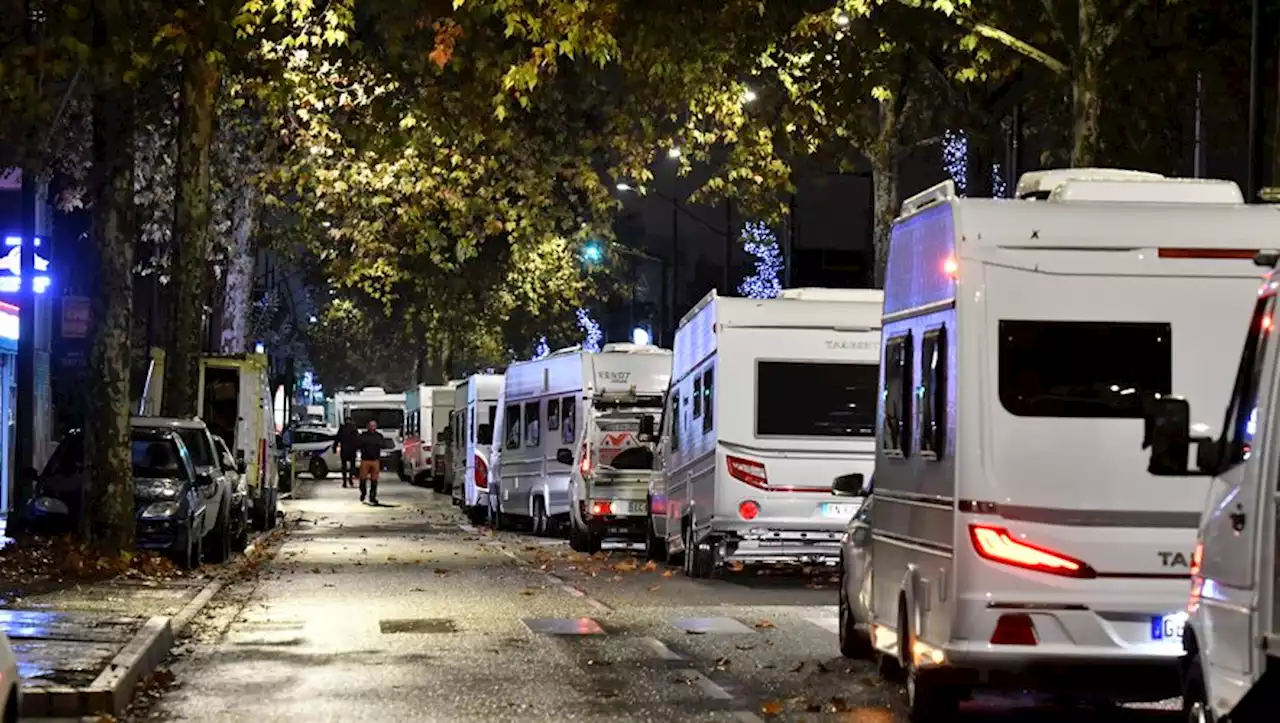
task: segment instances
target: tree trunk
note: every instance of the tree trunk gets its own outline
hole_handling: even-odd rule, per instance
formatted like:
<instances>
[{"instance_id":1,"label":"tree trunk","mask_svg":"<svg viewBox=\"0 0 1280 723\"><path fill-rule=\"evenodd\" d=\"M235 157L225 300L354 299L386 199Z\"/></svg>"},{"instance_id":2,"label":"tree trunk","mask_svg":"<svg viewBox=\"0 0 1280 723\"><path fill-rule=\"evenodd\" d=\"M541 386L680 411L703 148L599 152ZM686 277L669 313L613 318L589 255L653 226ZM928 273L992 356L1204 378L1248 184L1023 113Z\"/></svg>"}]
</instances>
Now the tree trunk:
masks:
<instances>
[{"instance_id":1,"label":"tree trunk","mask_svg":"<svg viewBox=\"0 0 1280 723\"><path fill-rule=\"evenodd\" d=\"M175 299L172 317L172 341L166 366L162 407L166 416L193 416L197 414L198 361L202 345L202 330L207 289L205 282L210 259L210 150L212 145L216 90L219 80L218 68L210 61L208 53L198 47L188 55L183 67L178 130L178 155L173 238L174 250L172 275Z\"/></svg>"},{"instance_id":2,"label":"tree trunk","mask_svg":"<svg viewBox=\"0 0 1280 723\"><path fill-rule=\"evenodd\" d=\"M135 528L130 435L130 372L134 243L133 156L132 138L134 106L132 91L123 81L122 62L109 59L103 63L94 97L93 124L93 247L96 251L98 283L92 304L92 317L95 321L92 351L92 387L86 431L90 510L89 538L102 553L114 554L133 549ZM95 46L106 49L110 38L127 37L132 30L131 3L100 0L95 9Z\"/></svg>"},{"instance_id":3,"label":"tree trunk","mask_svg":"<svg viewBox=\"0 0 1280 723\"><path fill-rule=\"evenodd\" d=\"M235 354L247 351L247 332L255 259L252 246L252 237L255 226L257 206L257 189L250 183L245 183L233 202L232 215L232 250L227 264L223 300L222 325L219 347L221 354Z\"/></svg>"},{"instance_id":4,"label":"tree trunk","mask_svg":"<svg viewBox=\"0 0 1280 723\"><path fill-rule=\"evenodd\" d=\"M1106 48L1105 28L1101 27L1094 0L1079 0L1079 43L1075 57L1072 86L1073 94L1073 144L1071 160L1072 168L1091 167L1097 165L1101 152L1100 121L1102 72L1105 60Z\"/></svg>"},{"instance_id":5,"label":"tree trunk","mask_svg":"<svg viewBox=\"0 0 1280 723\"><path fill-rule=\"evenodd\" d=\"M885 277L889 253L892 224L899 210L896 146L893 151L882 151L878 149L870 155L869 159L873 176L873 198L874 234L873 238L874 258L874 288L883 289L885 285Z\"/></svg>"}]
</instances>

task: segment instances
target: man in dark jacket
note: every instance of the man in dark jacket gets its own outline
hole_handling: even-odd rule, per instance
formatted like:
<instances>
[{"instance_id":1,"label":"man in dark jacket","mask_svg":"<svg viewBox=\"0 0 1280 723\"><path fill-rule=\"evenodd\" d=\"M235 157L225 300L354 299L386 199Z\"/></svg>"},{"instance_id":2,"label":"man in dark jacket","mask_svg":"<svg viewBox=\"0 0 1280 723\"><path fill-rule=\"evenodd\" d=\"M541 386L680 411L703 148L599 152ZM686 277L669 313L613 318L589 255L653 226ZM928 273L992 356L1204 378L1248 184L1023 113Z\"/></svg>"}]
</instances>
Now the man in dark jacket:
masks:
<instances>
[{"instance_id":1,"label":"man in dark jacket","mask_svg":"<svg viewBox=\"0 0 1280 723\"><path fill-rule=\"evenodd\" d=\"M385 440L384 436L377 430L377 426L375 420L370 420L365 431L359 435L358 446L361 458L359 471L360 481L360 498L362 502L366 500L366 482L368 482L367 493L369 504L378 505L377 494L378 479L381 473L381 463L380 459Z\"/></svg>"},{"instance_id":2,"label":"man in dark jacket","mask_svg":"<svg viewBox=\"0 0 1280 723\"><path fill-rule=\"evenodd\" d=\"M335 437L334 450L340 453L343 488L354 486L354 479L358 474L356 463L360 433L348 415L339 428Z\"/></svg>"}]
</instances>

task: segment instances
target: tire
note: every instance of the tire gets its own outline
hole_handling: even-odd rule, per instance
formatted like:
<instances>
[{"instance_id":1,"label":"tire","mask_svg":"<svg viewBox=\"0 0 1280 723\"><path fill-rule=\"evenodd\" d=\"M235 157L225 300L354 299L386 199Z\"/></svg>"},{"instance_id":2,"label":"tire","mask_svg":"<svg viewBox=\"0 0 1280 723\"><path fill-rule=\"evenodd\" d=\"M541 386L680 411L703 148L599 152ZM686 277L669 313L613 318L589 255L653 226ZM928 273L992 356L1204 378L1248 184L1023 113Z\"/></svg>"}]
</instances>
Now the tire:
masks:
<instances>
[{"instance_id":1,"label":"tire","mask_svg":"<svg viewBox=\"0 0 1280 723\"><path fill-rule=\"evenodd\" d=\"M237 531L232 540L232 553L241 553L246 549L248 542L248 535L250 523L248 511L242 503L238 509L237 518L238 518Z\"/></svg>"},{"instance_id":2,"label":"tire","mask_svg":"<svg viewBox=\"0 0 1280 723\"><path fill-rule=\"evenodd\" d=\"M196 522L189 518L183 536L184 544L170 551L171 556L179 567L189 570L193 570L200 566L202 555L202 539L194 533Z\"/></svg>"},{"instance_id":3,"label":"tire","mask_svg":"<svg viewBox=\"0 0 1280 723\"><path fill-rule=\"evenodd\" d=\"M652 515L646 518L645 552L646 560L653 561L662 561L668 559L669 555L666 544L665 538L659 538L656 534L654 527Z\"/></svg>"},{"instance_id":4,"label":"tire","mask_svg":"<svg viewBox=\"0 0 1280 723\"><path fill-rule=\"evenodd\" d=\"M403 457L397 462L397 472L399 479L403 482L410 482L412 477L407 473Z\"/></svg>"},{"instance_id":5,"label":"tire","mask_svg":"<svg viewBox=\"0 0 1280 723\"><path fill-rule=\"evenodd\" d=\"M869 659L874 652L868 637L861 634L856 627L857 622L853 615L852 609L848 601L846 589L846 578L842 567L839 577L839 599L838 603L839 625L838 630L840 651L843 656L852 659Z\"/></svg>"},{"instance_id":6,"label":"tire","mask_svg":"<svg viewBox=\"0 0 1280 723\"><path fill-rule=\"evenodd\" d=\"M327 466L322 458L317 457L312 459L309 465L309 472L314 479L319 480L326 479L329 473Z\"/></svg>"},{"instance_id":7,"label":"tire","mask_svg":"<svg viewBox=\"0 0 1280 723\"><path fill-rule=\"evenodd\" d=\"M498 498L492 511L492 525L495 530L501 531L510 529L510 521L503 511L501 500L502 499Z\"/></svg>"},{"instance_id":8,"label":"tire","mask_svg":"<svg viewBox=\"0 0 1280 723\"><path fill-rule=\"evenodd\" d=\"M570 549L576 552L584 553L588 551L586 537L579 526L570 521L569 541Z\"/></svg>"},{"instance_id":9,"label":"tire","mask_svg":"<svg viewBox=\"0 0 1280 723\"><path fill-rule=\"evenodd\" d=\"M20 718L19 707L19 699L20 693L16 685L10 687L5 707L3 719L4 723L19 723Z\"/></svg>"},{"instance_id":10,"label":"tire","mask_svg":"<svg viewBox=\"0 0 1280 723\"><path fill-rule=\"evenodd\" d=\"M690 578L699 579L704 579L712 577L716 567L714 557L715 553L713 542L709 537L705 540L698 542L694 541L694 527L691 523L686 529L685 538L685 571Z\"/></svg>"},{"instance_id":11,"label":"tire","mask_svg":"<svg viewBox=\"0 0 1280 723\"><path fill-rule=\"evenodd\" d=\"M267 492L269 499L269 505L267 509L267 516L266 525L267 529L274 529L278 523L278 489L272 489Z\"/></svg>"},{"instance_id":12,"label":"tire","mask_svg":"<svg viewBox=\"0 0 1280 723\"><path fill-rule=\"evenodd\" d=\"M1193 655L1188 659L1183 675L1183 686L1182 702L1183 720L1189 723L1215 723L1214 715L1208 701L1203 679L1203 670L1198 655Z\"/></svg>"},{"instance_id":13,"label":"tire","mask_svg":"<svg viewBox=\"0 0 1280 723\"><path fill-rule=\"evenodd\" d=\"M914 657L910 651L913 646L914 634L909 627L905 606L899 613L899 661L905 681L905 696L909 719L914 723L949 723L958 717L960 696L957 690L940 682L935 671L920 671L915 668Z\"/></svg>"},{"instance_id":14,"label":"tire","mask_svg":"<svg viewBox=\"0 0 1280 723\"><path fill-rule=\"evenodd\" d=\"M470 523L477 526L482 525L487 521L488 515L488 509L484 506L477 505L469 508L465 508L466 515Z\"/></svg>"},{"instance_id":15,"label":"tire","mask_svg":"<svg viewBox=\"0 0 1280 723\"><path fill-rule=\"evenodd\" d=\"M547 536L549 533L550 521L547 515L545 504L542 497L535 497L533 501L532 531L535 536Z\"/></svg>"},{"instance_id":16,"label":"tire","mask_svg":"<svg viewBox=\"0 0 1280 723\"><path fill-rule=\"evenodd\" d=\"M226 562L231 556L232 541L228 508L220 511L218 520L208 536L209 542L206 552L209 561L216 564Z\"/></svg>"}]
</instances>

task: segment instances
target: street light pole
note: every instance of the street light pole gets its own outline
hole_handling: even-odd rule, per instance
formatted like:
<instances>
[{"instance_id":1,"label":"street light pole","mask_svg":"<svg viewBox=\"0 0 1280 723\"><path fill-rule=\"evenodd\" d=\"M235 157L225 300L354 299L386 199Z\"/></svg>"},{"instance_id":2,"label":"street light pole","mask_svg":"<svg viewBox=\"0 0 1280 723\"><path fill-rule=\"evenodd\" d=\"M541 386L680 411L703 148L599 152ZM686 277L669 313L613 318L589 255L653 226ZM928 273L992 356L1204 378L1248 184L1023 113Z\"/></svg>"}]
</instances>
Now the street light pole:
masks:
<instances>
[{"instance_id":1,"label":"street light pole","mask_svg":"<svg viewBox=\"0 0 1280 723\"><path fill-rule=\"evenodd\" d=\"M678 304L679 284L679 209L674 204L672 210L670 252L670 270L671 286L669 296L666 284L668 276L666 270L663 271L663 284L664 315L663 328L660 338L660 344L674 345L675 318L675 310Z\"/></svg>"},{"instance_id":2,"label":"street light pole","mask_svg":"<svg viewBox=\"0 0 1280 723\"><path fill-rule=\"evenodd\" d=\"M727 296L731 294L731 272L732 236L731 232L732 224L732 202L730 198L726 196L725 203L725 217L723 263L723 287L722 294Z\"/></svg>"},{"instance_id":3,"label":"street light pole","mask_svg":"<svg viewBox=\"0 0 1280 723\"><path fill-rule=\"evenodd\" d=\"M1262 185L1263 163L1262 83L1263 59L1261 32L1263 10L1261 0L1252 0L1249 88L1248 141L1248 160L1246 202L1251 203L1257 202Z\"/></svg>"}]
</instances>

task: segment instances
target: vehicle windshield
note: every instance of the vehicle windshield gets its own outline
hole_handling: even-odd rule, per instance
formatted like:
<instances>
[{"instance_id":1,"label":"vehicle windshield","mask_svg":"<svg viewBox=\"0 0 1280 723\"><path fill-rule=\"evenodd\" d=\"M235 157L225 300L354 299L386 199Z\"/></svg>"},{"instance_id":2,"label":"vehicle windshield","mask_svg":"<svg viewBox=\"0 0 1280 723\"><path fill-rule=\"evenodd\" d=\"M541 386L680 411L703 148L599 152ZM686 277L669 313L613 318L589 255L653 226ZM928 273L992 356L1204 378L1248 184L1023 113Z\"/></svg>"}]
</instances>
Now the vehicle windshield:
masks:
<instances>
[{"instance_id":1,"label":"vehicle windshield","mask_svg":"<svg viewBox=\"0 0 1280 723\"><path fill-rule=\"evenodd\" d=\"M349 417L352 423L359 429L365 428L370 420L374 420L381 431L402 429L404 414L403 409L393 408L354 408L349 411Z\"/></svg>"},{"instance_id":2,"label":"vehicle windshield","mask_svg":"<svg viewBox=\"0 0 1280 723\"><path fill-rule=\"evenodd\" d=\"M836 362L832 363L759 361L757 367L756 432L757 437L874 437L876 428L876 406L880 367L876 364Z\"/></svg>"},{"instance_id":3,"label":"vehicle windshield","mask_svg":"<svg viewBox=\"0 0 1280 723\"><path fill-rule=\"evenodd\" d=\"M133 438L131 445L132 464L134 477L144 479L171 479L182 480L187 477L181 461L179 449L172 439L144 436Z\"/></svg>"},{"instance_id":4,"label":"vehicle windshield","mask_svg":"<svg viewBox=\"0 0 1280 723\"><path fill-rule=\"evenodd\" d=\"M1172 380L1171 325L1167 323L1029 321L1000 320L999 327L998 389L1001 403L1010 414L1029 417L1143 418L1142 401L1154 394L1171 394Z\"/></svg>"},{"instance_id":5,"label":"vehicle windshield","mask_svg":"<svg viewBox=\"0 0 1280 723\"><path fill-rule=\"evenodd\" d=\"M640 420L645 414L656 418L655 410L632 408L607 412L594 417L592 443L596 453L597 463L600 467L616 470L653 470L655 461L654 441L641 442L639 438Z\"/></svg>"},{"instance_id":6,"label":"vehicle windshield","mask_svg":"<svg viewBox=\"0 0 1280 723\"><path fill-rule=\"evenodd\" d=\"M205 430L198 428L181 428L177 429L191 457L193 464L198 467L208 467L217 466L213 451L210 446L208 434Z\"/></svg>"}]
</instances>

